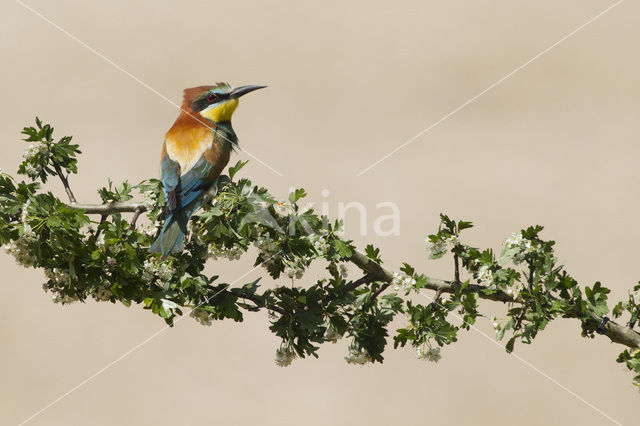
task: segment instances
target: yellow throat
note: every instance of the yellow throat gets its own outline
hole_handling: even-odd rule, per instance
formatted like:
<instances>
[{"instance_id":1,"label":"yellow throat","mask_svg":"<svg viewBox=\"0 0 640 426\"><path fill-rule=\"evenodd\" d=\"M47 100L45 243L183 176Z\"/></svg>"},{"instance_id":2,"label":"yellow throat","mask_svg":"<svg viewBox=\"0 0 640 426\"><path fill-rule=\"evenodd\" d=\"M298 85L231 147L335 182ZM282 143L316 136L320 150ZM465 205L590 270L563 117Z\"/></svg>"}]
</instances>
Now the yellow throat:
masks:
<instances>
[{"instance_id":1,"label":"yellow throat","mask_svg":"<svg viewBox=\"0 0 640 426\"><path fill-rule=\"evenodd\" d=\"M212 105L205 109L199 112L202 116L212 121L217 123L230 121L234 111L238 105L239 100L234 98Z\"/></svg>"}]
</instances>

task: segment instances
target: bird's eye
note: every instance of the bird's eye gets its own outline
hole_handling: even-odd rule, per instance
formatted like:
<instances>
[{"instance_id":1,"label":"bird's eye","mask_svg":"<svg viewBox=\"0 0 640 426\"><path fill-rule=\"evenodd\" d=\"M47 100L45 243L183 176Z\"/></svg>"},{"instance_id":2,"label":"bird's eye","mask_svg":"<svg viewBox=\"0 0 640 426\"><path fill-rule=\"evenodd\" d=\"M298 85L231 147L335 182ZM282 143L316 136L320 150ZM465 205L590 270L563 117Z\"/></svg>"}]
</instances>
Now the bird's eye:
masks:
<instances>
[{"instance_id":1,"label":"bird's eye","mask_svg":"<svg viewBox=\"0 0 640 426\"><path fill-rule=\"evenodd\" d=\"M207 96L207 100L211 102L215 101L217 98L218 97L214 94L210 94Z\"/></svg>"}]
</instances>

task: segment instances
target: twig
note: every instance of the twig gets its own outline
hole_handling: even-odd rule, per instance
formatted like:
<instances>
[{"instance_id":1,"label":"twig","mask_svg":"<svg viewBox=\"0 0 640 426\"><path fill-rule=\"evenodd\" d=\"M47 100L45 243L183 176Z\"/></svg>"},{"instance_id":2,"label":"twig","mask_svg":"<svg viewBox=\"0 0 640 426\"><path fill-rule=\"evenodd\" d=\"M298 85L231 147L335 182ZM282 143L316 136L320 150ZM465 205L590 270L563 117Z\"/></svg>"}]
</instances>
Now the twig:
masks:
<instances>
[{"instance_id":1,"label":"twig","mask_svg":"<svg viewBox=\"0 0 640 426\"><path fill-rule=\"evenodd\" d=\"M124 202L114 202L106 204L86 204L70 203L68 206L75 209L84 210L86 214L94 214L107 215L115 213L127 213L125 212L135 213L138 209L142 212L148 210L148 206L144 203L129 201Z\"/></svg>"},{"instance_id":2,"label":"twig","mask_svg":"<svg viewBox=\"0 0 640 426\"><path fill-rule=\"evenodd\" d=\"M72 204L76 204L77 202L75 197L70 187L67 177L65 177L61 168L58 163L54 162L53 161L53 165L56 172L61 180L65 190L68 196L70 201Z\"/></svg>"},{"instance_id":3,"label":"twig","mask_svg":"<svg viewBox=\"0 0 640 426\"><path fill-rule=\"evenodd\" d=\"M640 348L640 333L613 321L609 321L604 333L611 341L633 348ZM378 263L369 258L364 254L356 250L349 259L362 270L370 274L377 281L384 281L390 283L393 278L393 274ZM463 293L474 293L483 299L505 302L522 303L519 299L515 299L511 296L500 290L492 293L487 291L486 287L474 284L469 284L463 291ZM460 286L458 284L443 280L427 277L426 280L425 288L446 293L454 293L459 290ZM582 320L576 314L565 316ZM600 322L600 318L593 317L593 321Z\"/></svg>"},{"instance_id":4,"label":"twig","mask_svg":"<svg viewBox=\"0 0 640 426\"><path fill-rule=\"evenodd\" d=\"M107 215L103 214L101 217L101 219L96 232L95 236L96 242L101 232L100 224L101 226L107 218Z\"/></svg>"},{"instance_id":5,"label":"twig","mask_svg":"<svg viewBox=\"0 0 640 426\"><path fill-rule=\"evenodd\" d=\"M455 253L454 256L455 271L454 274L454 282L458 284L460 283L460 274L459 261L459 257L457 253Z\"/></svg>"},{"instance_id":6,"label":"twig","mask_svg":"<svg viewBox=\"0 0 640 426\"><path fill-rule=\"evenodd\" d=\"M526 305L521 311L519 315L518 316L517 320L513 327L514 330L518 330L521 328L522 322L524 319L528 308Z\"/></svg>"},{"instance_id":7,"label":"twig","mask_svg":"<svg viewBox=\"0 0 640 426\"><path fill-rule=\"evenodd\" d=\"M372 277L371 277L367 274L357 280L352 282L352 283L345 285L343 289L344 292L349 292L354 290L358 287L364 284L370 283L373 281Z\"/></svg>"},{"instance_id":8,"label":"twig","mask_svg":"<svg viewBox=\"0 0 640 426\"><path fill-rule=\"evenodd\" d=\"M439 306L439 300L443 292L442 289L437 289L435 293L433 298L432 301L433 304L438 304Z\"/></svg>"},{"instance_id":9,"label":"twig","mask_svg":"<svg viewBox=\"0 0 640 426\"><path fill-rule=\"evenodd\" d=\"M390 283L393 279L393 273L389 271L376 262L369 258L364 254L355 250L349 260L364 271L368 273L377 281L384 281ZM480 285L470 284L464 289L463 293L478 293L480 297L490 300L504 302L516 302L515 298L500 290L489 294L485 293L486 287ZM445 293L455 293L461 286L450 281L427 277L426 278L425 288L436 291L440 289Z\"/></svg>"},{"instance_id":10,"label":"twig","mask_svg":"<svg viewBox=\"0 0 640 426\"><path fill-rule=\"evenodd\" d=\"M128 230L132 230L136 228L135 227L137 221L139 217L142 212L142 208L139 207L135 209L134 215L128 228Z\"/></svg>"},{"instance_id":11,"label":"twig","mask_svg":"<svg viewBox=\"0 0 640 426\"><path fill-rule=\"evenodd\" d=\"M259 308L264 308L278 313L282 315L285 315L285 311L276 306L268 306L258 297L254 295L242 295L237 297L251 301Z\"/></svg>"},{"instance_id":12,"label":"twig","mask_svg":"<svg viewBox=\"0 0 640 426\"><path fill-rule=\"evenodd\" d=\"M390 283L384 283L386 284L382 284L372 295L372 298L375 299L390 286Z\"/></svg>"}]
</instances>

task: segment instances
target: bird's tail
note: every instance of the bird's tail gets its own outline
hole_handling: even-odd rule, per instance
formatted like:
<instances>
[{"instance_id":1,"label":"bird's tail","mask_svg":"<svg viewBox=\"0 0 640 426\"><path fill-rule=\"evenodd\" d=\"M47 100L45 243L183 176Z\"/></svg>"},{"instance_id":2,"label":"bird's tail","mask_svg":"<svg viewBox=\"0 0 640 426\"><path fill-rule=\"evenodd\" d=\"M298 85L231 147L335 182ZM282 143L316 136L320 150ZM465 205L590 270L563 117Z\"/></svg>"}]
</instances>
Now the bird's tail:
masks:
<instances>
[{"instance_id":1,"label":"bird's tail","mask_svg":"<svg viewBox=\"0 0 640 426\"><path fill-rule=\"evenodd\" d=\"M200 207L202 197L198 197L186 206L167 215L164 225L159 235L148 251L155 253L162 253L162 259L166 259L170 253L174 253L181 252L184 248L184 240L187 229L188 222L193 213Z\"/></svg>"}]
</instances>

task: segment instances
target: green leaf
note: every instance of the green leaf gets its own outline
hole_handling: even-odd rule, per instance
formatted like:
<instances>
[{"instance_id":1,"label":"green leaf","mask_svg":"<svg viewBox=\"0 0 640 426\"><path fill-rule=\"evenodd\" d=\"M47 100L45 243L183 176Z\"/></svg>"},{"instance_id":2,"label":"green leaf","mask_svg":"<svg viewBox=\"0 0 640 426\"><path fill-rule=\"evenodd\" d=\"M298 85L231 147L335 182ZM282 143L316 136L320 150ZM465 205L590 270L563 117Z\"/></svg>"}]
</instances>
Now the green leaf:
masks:
<instances>
[{"instance_id":1,"label":"green leaf","mask_svg":"<svg viewBox=\"0 0 640 426\"><path fill-rule=\"evenodd\" d=\"M370 244L365 247L365 252L367 257L372 260L378 263L378 264L382 264L382 261L379 256L380 250L381 249L377 248Z\"/></svg>"},{"instance_id":2,"label":"green leaf","mask_svg":"<svg viewBox=\"0 0 640 426\"><path fill-rule=\"evenodd\" d=\"M239 171L249 162L247 161L239 161L233 166L229 167L229 178L232 180L238 171Z\"/></svg>"},{"instance_id":3,"label":"green leaf","mask_svg":"<svg viewBox=\"0 0 640 426\"><path fill-rule=\"evenodd\" d=\"M506 351L509 353L513 352L516 336L514 336L510 338L505 346Z\"/></svg>"},{"instance_id":4,"label":"green leaf","mask_svg":"<svg viewBox=\"0 0 640 426\"><path fill-rule=\"evenodd\" d=\"M458 221L458 231L460 231L474 227L472 222L464 221Z\"/></svg>"},{"instance_id":5,"label":"green leaf","mask_svg":"<svg viewBox=\"0 0 640 426\"><path fill-rule=\"evenodd\" d=\"M296 189L292 192L289 195L289 201L293 204L294 204L300 199L306 196L307 194L305 190L300 188L301 189Z\"/></svg>"}]
</instances>

